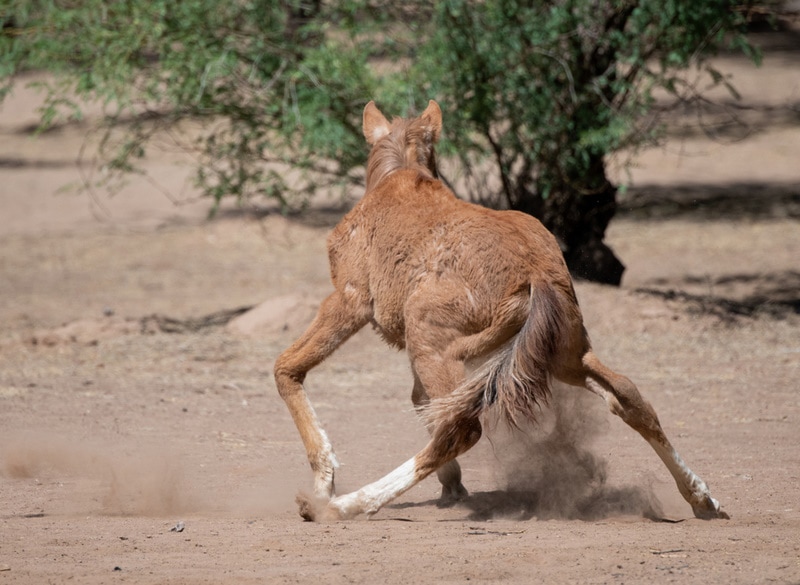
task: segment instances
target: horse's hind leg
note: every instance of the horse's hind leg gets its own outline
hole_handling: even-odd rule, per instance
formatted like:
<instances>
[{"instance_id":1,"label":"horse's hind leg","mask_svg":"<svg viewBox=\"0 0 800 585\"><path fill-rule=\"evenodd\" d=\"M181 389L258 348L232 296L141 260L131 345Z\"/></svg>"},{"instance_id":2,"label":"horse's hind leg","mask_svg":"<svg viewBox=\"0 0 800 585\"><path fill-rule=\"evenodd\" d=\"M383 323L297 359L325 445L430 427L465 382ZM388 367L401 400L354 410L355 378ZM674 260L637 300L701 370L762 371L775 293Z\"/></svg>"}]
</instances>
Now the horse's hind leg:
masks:
<instances>
[{"instance_id":1,"label":"horse's hind leg","mask_svg":"<svg viewBox=\"0 0 800 585\"><path fill-rule=\"evenodd\" d=\"M446 506L463 499L469 494L462 483L462 478L461 469L458 461L454 459L446 463L436 470L437 476L442 486L440 505ZM430 403L430 399L416 371L414 374L414 387L412 393L412 401L417 410L421 411ZM428 431L432 436L434 430L429 424Z\"/></svg>"},{"instance_id":2,"label":"horse's hind leg","mask_svg":"<svg viewBox=\"0 0 800 585\"><path fill-rule=\"evenodd\" d=\"M588 389L604 398L613 413L621 417L623 421L641 434L653 448L671 473L681 494L691 506L696 517L705 519L730 517L720 507L718 501L713 498L705 482L687 466L667 438L651 405L642 397L634 384L627 378L612 371L600 362L593 352L587 351L582 359L584 379L583 383Z\"/></svg>"},{"instance_id":3,"label":"horse's hind leg","mask_svg":"<svg viewBox=\"0 0 800 585\"><path fill-rule=\"evenodd\" d=\"M319 498L328 499L334 495L334 470L337 464L330 441L322 428L303 388L302 384L308 371L322 361L367 322L366 317L358 314L342 295L336 292L323 301L316 317L306 331L296 342L280 355L275 364L274 373L277 387L291 414L302 439L314 476L314 495Z\"/></svg>"},{"instance_id":4,"label":"horse's hind leg","mask_svg":"<svg viewBox=\"0 0 800 585\"><path fill-rule=\"evenodd\" d=\"M455 390L465 380L465 361L487 356L518 332L530 311L530 292L527 285L519 289L518 293L503 300L495 319L488 327L471 334L465 334L466 324L458 321L474 309L472 296L462 283L435 278L425 283L420 283L416 292L409 300L406 309L406 344L414 375L413 402L418 409L425 407L430 401L445 397ZM442 489L441 504L446 505L464 498L468 493L461 480L461 469L456 459L451 459L436 470ZM434 437L436 430L429 422L428 430Z\"/></svg>"}]
</instances>

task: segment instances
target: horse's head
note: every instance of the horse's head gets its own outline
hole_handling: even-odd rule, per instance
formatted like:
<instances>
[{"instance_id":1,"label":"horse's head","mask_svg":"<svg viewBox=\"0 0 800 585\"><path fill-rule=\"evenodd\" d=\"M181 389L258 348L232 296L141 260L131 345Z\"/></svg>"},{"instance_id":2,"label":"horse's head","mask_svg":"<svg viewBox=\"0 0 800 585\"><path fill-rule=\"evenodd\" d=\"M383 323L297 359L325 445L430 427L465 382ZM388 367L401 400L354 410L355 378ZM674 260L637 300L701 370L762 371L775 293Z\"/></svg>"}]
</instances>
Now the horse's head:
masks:
<instances>
[{"instance_id":1,"label":"horse's head","mask_svg":"<svg viewBox=\"0 0 800 585\"><path fill-rule=\"evenodd\" d=\"M416 118L396 118L390 123L371 100L367 105L363 114L363 132L367 142L372 146L367 165L367 190L371 189L390 173L403 168L415 169L433 178L438 177L434 147L440 136L442 123L441 109L435 101L431 100L424 112Z\"/></svg>"}]
</instances>

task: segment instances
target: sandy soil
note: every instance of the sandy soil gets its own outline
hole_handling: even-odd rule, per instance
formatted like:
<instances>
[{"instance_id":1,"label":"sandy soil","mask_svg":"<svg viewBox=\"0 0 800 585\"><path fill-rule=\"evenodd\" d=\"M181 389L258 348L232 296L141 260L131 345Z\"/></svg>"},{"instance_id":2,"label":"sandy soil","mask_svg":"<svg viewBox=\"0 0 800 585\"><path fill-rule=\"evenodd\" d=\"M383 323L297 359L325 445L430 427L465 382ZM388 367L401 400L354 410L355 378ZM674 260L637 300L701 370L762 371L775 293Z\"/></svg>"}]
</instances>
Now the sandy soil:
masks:
<instances>
[{"instance_id":1,"label":"sandy soil","mask_svg":"<svg viewBox=\"0 0 800 585\"><path fill-rule=\"evenodd\" d=\"M682 131L661 148L642 153L632 171L632 195L609 232L609 242L629 267L620 290L578 282L577 289L597 352L613 367L631 376L654 405L677 448L712 488L731 520L696 521L650 447L590 395L562 387L540 427L512 436L498 428L461 460L470 497L455 508L437 508L438 483L430 478L373 517L331 524L308 524L298 517L293 496L311 485L302 445L271 380L273 359L302 331L319 299L330 289L323 241L337 214L318 213L312 223L226 212L217 221L204 221L205 201L174 207L148 183L135 181L114 199L92 200L56 189L79 178L73 162L85 128L66 127L33 140L27 132L36 98L21 90L0 109L0 561L0 585L15 583L531 583L800 583L800 317L800 225L798 221L800 75L796 66L797 44L773 46L758 72L728 59L746 103L754 106L750 139L712 142L701 132ZM378 477L411 456L425 441L425 433L410 407L411 379L404 356L382 346L371 331L362 332L309 376L306 386L342 462L336 485L342 494ZM187 171L169 159L148 163L159 182L180 193ZM266 301L259 327L245 320L221 326L236 310Z\"/></svg>"}]
</instances>

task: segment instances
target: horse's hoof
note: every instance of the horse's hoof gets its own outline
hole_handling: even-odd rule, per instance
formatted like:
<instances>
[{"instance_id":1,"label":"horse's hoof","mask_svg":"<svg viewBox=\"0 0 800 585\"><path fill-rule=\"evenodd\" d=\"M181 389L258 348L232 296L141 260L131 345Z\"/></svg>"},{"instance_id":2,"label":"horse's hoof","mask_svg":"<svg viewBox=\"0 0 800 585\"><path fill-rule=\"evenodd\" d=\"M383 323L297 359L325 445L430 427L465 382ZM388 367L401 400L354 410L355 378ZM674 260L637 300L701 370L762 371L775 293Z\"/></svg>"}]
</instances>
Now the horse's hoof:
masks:
<instances>
[{"instance_id":1,"label":"horse's hoof","mask_svg":"<svg viewBox=\"0 0 800 585\"><path fill-rule=\"evenodd\" d=\"M298 506L300 516L306 521L313 522L316 518L316 506L313 498L303 493L297 495L295 500Z\"/></svg>"},{"instance_id":2,"label":"horse's hoof","mask_svg":"<svg viewBox=\"0 0 800 585\"><path fill-rule=\"evenodd\" d=\"M442 508L448 508L467 498L469 494L467 489L460 483L456 486L443 487L441 495L437 503L437 507Z\"/></svg>"},{"instance_id":3,"label":"horse's hoof","mask_svg":"<svg viewBox=\"0 0 800 585\"><path fill-rule=\"evenodd\" d=\"M300 515L305 521L314 522L329 522L343 519L341 514L337 508L333 506L331 500L307 495L302 492L296 496L296 502L298 505Z\"/></svg>"},{"instance_id":4,"label":"horse's hoof","mask_svg":"<svg viewBox=\"0 0 800 585\"><path fill-rule=\"evenodd\" d=\"M709 495L706 495L699 504L693 507L693 511L696 518L705 520L716 519L730 519L730 516L720 508L720 503Z\"/></svg>"},{"instance_id":5,"label":"horse's hoof","mask_svg":"<svg viewBox=\"0 0 800 585\"><path fill-rule=\"evenodd\" d=\"M696 518L704 520L721 519L730 519L729 514L722 510L701 510L695 509L694 514Z\"/></svg>"}]
</instances>

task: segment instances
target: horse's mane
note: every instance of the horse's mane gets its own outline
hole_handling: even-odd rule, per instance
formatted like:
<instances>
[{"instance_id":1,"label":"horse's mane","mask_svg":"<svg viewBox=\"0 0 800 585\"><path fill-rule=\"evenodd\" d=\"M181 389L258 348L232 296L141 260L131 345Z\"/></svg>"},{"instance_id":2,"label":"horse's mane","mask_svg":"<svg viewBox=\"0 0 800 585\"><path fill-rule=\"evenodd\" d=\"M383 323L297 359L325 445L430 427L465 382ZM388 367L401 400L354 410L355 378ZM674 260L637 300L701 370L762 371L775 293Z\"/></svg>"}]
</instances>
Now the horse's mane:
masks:
<instances>
[{"instance_id":1,"label":"horse's mane","mask_svg":"<svg viewBox=\"0 0 800 585\"><path fill-rule=\"evenodd\" d=\"M395 118L392 122L390 132L375 143L368 157L366 180L368 192L388 176L397 170L406 169L416 170L422 177L429 179L438 178L432 134L429 126L423 123L418 119L408 119Z\"/></svg>"}]
</instances>

